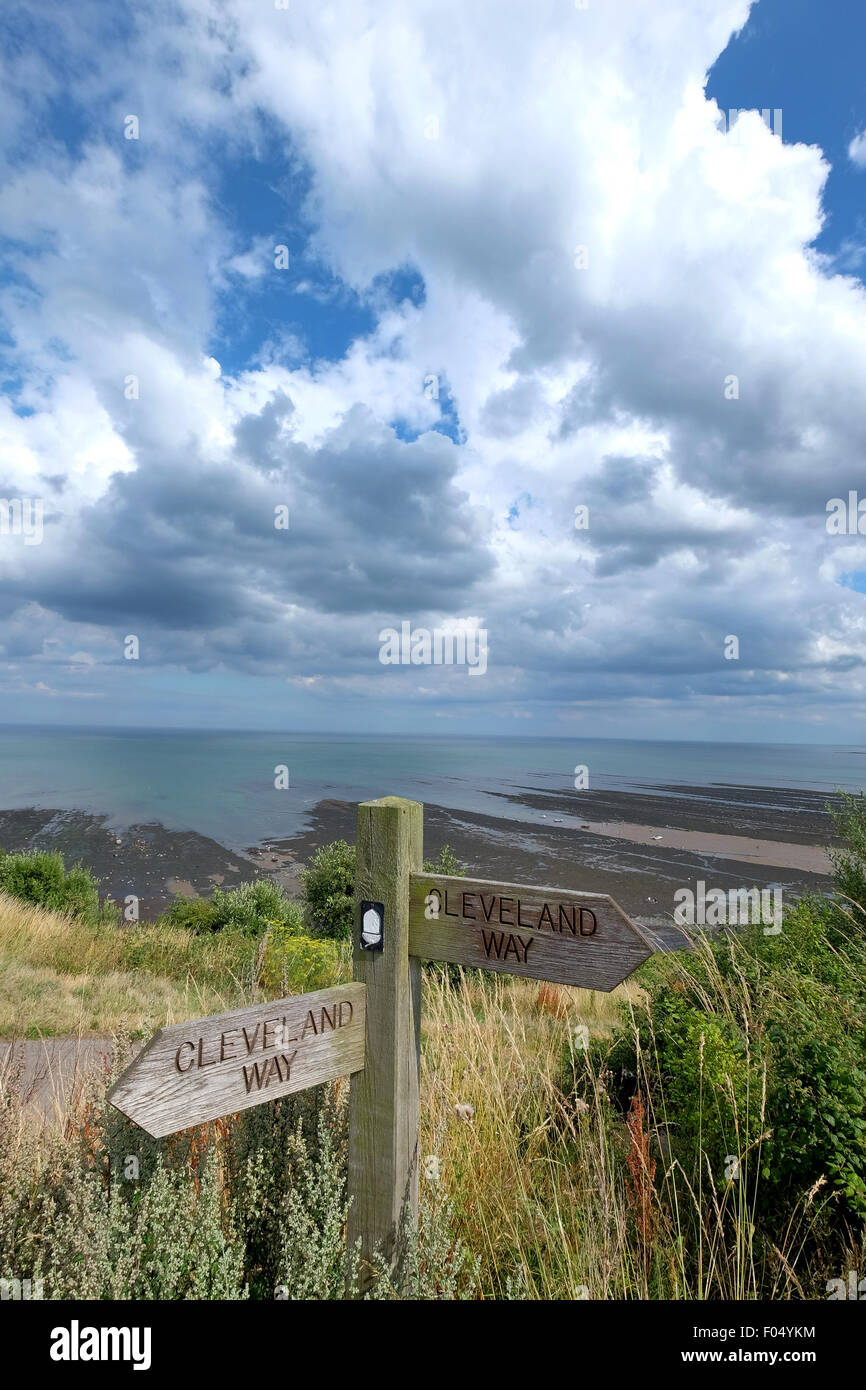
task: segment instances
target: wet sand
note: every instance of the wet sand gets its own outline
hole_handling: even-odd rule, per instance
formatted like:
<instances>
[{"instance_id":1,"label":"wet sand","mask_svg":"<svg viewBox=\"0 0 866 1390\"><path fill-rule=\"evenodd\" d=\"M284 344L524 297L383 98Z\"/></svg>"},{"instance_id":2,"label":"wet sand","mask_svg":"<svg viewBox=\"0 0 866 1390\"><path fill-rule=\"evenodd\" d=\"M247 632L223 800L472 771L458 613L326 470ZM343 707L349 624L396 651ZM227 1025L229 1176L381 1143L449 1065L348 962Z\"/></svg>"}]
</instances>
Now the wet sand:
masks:
<instances>
[{"instance_id":1,"label":"wet sand","mask_svg":"<svg viewBox=\"0 0 866 1390\"><path fill-rule=\"evenodd\" d=\"M699 854L710 854L741 862L802 870L817 874L829 874L833 868L828 853L818 846L767 840L751 840L745 837L725 834L669 829L660 832L657 827L622 823L586 823L581 828L595 834L647 845L658 844Z\"/></svg>"},{"instance_id":2,"label":"wet sand","mask_svg":"<svg viewBox=\"0 0 866 1390\"><path fill-rule=\"evenodd\" d=\"M570 817L584 822L605 824L634 823L659 829L673 829L708 834L730 834L759 839L821 845L837 842L827 806L839 807L839 797L806 790L737 786L688 787L675 784L661 784L642 792L623 792L598 789L543 794L529 788L510 794L493 793L507 804L530 809L550 819Z\"/></svg>"}]
</instances>

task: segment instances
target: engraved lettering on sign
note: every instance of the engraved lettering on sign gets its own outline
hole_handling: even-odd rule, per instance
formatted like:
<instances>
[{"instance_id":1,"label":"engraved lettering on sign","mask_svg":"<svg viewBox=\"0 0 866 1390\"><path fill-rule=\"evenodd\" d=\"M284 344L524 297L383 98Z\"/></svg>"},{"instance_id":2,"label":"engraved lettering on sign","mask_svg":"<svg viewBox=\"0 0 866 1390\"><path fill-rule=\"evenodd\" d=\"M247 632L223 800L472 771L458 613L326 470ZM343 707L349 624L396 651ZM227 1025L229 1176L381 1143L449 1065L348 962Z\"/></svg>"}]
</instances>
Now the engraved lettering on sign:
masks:
<instances>
[{"instance_id":1,"label":"engraved lettering on sign","mask_svg":"<svg viewBox=\"0 0 866 1390\"><path fill-rule=\"evenodd\" d=\"M521 962L526 962L529 949L533 943L533 938L525 939L521 936L509 933L490 931L485 931L482 927L481 931L485 952L488 958L493 957L505 960L511 955Z\"/></svg>"},{"instance_id":2,"label":"engraved lettering on sign","mask_svg":"<svg viewBox=\"0 0 866 1390\"><path fill-rule=\"evenodd\" d=\"M265 1062L255 1063L250 1067L244 1066L243 1071L247 1094L254 1088L260 1090L270 1084L271 1080L286 1081L290 1079L291 1065L297 1055L297 1049L292 1053L273 1056Z\"/></svg>"},{"instance_id":3,"label":"engraved lettering on sign","mask_svg":"<svg viewBox=\"0 0 866 1390\"><path fill-rule=\"evenodd\" d=\"M269 1053L276 1047L284 1049L288 1043L296 1042L342 1028L351 1022L353 1015L352 1000L343 999L307 1012L300 1033L289 1036L286 1016L268 1018L252 1027L231 1028L210 1039L200 1036L195 1041L187 1040L180 1044L175 1055L175 1068L183 1075L222 1062L240 1061L244 1050L248 1058L255 1052ZM266 1058L241 1067L246 1092L265 1089L274 1081L289 1081L291 1073L291 1066L298 1053L297 1048L290 1053L281 1050Z\"/></svg>"},{"instance_id":4,"label":"engraved lettering on sign","mask_svg":"<svg viewBox=\"0 0 866 1390\"><path fill-rule=\"evenodd\" d=\"M551 903L544 900L536 910L518 898L463 891L459 898L460 907L455 911L455 896L444 890L444 910L445 916L472 921L480 920L476 907L480 903L482 919L488 923L497 922L501 925L537 931L546 930L573 936L592 936L597 930L597 918L592 909L572 903Z\"/></svg>"},{"instance_id":5,"label":"engraved lettering on sign","mask_svg":"<svg viewBox=\"0 0 866 1390\"><path fill-rule=\"evenodd\" d=\"M614 900L603 894L424 873L410 873L409 918L409 949L412 956L595 989L612 990L652 953L651 942Z\"/></svg>"}]
</instances>

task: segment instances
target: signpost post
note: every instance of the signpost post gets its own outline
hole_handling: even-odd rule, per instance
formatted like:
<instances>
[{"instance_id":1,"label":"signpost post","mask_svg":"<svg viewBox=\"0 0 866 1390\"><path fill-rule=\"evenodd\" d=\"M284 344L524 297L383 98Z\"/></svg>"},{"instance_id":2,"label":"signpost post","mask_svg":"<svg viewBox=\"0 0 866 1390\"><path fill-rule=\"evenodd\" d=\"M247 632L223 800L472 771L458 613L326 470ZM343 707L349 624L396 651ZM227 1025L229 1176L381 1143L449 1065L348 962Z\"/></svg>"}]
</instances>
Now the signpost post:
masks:
<instances>
[{"instance_id":1,"label":"signpost post","mask_svg":"<svg viewBox=\"0 0 866 1390\"><path fill-rule=\"evenodd\" d=\"M369 1285L376 1253L393 1265L400 1260L400 1230L405 1213L417 1214L421 982L421 959L437 960L610 992L654 952L653 944L608 895L422 873L423 805L390 796L360 804L358 814L353 983L160 1029L109 1091L108 1100L156 1138L350 1074L347 1239L350 1251L360 1244L359 1288Z\"/></svg>"},{"instance_id":2,"label":"signpost post","mask_svg":"<svg viewBox=\"0 0 866 1390\"><path fill-rule=\"evenodd\" d=\"M422 866L423 806L417 802L391 797L359 805L355 893L356 906L354 976L367 990L367 1057L364 1072L351 1084L349 1101L348 1238L351 1250L360 1241L359 1285L362 1291L371 1281L371 1256L377 1250L396 1263L401 1224L407 1206L414 1216L418 1205L418 1122L420 1055L421 960L409 955L409 874ZM365 942L365 922L372 901L384 908L380 935L372 941L382 949L370 949Z\"/></svg>"}]
</instances>

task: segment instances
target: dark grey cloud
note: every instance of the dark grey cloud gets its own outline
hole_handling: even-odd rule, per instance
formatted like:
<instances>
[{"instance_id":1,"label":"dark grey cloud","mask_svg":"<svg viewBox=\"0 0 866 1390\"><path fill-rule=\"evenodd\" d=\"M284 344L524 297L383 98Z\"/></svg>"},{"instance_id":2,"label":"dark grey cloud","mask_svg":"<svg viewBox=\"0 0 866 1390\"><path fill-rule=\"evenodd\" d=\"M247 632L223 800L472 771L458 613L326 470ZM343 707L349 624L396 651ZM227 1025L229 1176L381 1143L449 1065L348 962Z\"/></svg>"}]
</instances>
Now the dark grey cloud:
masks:
<instances>
[{"instance_id":1,"label":"dark grey cloud","mask_svg":"<svg viewBox=\"0 0 866 1390\"><path fill-rule=\"evenodd\" d=\"M256 635L264 648L284 621L287 604L320 616L402 614L459 608L494 567L488 543L489 517L454 484L458 448L437 431L405 443L361 406L353 407L319 447L298 443L291 436L292 403L284 395L239 421L235 451L225 463L203 460L194 440L182 457L157 457L142 449L136 469L115 475L103 497L47 536L37 564L25 568L6 595L35 600L67 621L137 630L142 623L154 632L238 630L232 651L240 659L248 643L254 658ZM289 530L274 527L275 507L289 506Z\"/></svg>"}]
</instances>

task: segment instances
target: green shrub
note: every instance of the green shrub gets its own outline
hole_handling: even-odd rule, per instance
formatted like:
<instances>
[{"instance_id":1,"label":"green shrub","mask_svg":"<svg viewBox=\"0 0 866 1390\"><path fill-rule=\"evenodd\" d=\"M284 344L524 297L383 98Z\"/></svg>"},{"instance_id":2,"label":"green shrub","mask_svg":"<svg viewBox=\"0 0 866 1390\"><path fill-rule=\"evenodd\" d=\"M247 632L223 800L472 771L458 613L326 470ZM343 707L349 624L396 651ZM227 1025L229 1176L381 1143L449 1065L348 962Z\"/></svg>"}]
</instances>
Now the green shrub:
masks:
<instances>
[{"instance_id":1,"label":"green shrub","mask_svg":"<svg viewBox=\"0 0 866 1390\"><path fill-rule=\"evenodd\" d=\"M242 1299L248 1296L243 1279L244 1249L236 1235L233 1211L223 1214L216 1153L211 1150L194 1177L157 1161L146 1183L117 1181L106 1187L96 1175L73 1170L65 1195L54 1194L51 1237L40 1250L47 1296L56 1299L158 1300L173 1299Z\"/></svg>"},{"instance_id":2,"label":"green shrub","mask_svg":"<svg viewBox=\"0 0 866 1390\"><path fill-rule=\"evenodd\" d=\"M780 935L766 935L759 925L727 930L696 943L695 950L657 956L640 973L647 994L612 1041L569 1061L573 1086L584 1101L600 1071L621 1115L636 1091L645 1099L656 1126L663 1131L669 1160L667 1201L678 1216L698 1203L704 1232L747 1213L753 1257L767 1275L792 1232L806 1249L811 1241L840 1261L866 1218L866 936L849 900L862 874L866 801L848 805L847 849L837 855L836 899L805 898L785 912Z\"/></svg>"},{"instance_id":3,"label":"green shrub","mask_svg":"<svg viewBox=\"0 0 866 1390\"><path fill-rule=\"evenodd\" d=\"M309 865L301 869L302 898L305 905L309 925L320 936L351 941L354 921L354 900L356 865L356 849L345 841L339 840L317 850ZM441 850L438 861L424 861L423 867L425 872L464 876L467 868L459 866L456 856L446 844Z\"/></svg>"},{"instance_id":4,"label":"green shrub","mask_svg":"<svg viewBox=\"0 0 866 1390\"><path fill-rule=\"evenodd\" d=\"M354 917L354 893L356 866L356 848L341 839L317 850L310 864L300 870L303 899L311 927L321 936L345 940L351 940Z\"/></svg>"},{"instance_id":5,"label":"green shrub","mask_svg":"<svg viewBox=\"0 0 866 1390\"><path fill-rule=\"evenodd\" d=\"M294 931L301 929L303 919L300 907L290 899L276 882L268 878L260 878L228 890L215 888L210 898L176 897L161 920L174 926L185 927L197 933L229 931L253 937L263 936L269 925L275 923L289 923Z\"/></svg>"},{"instance_id":6,"label":"green shrub","mask_svg":"<svg viewBox=\"0 0 866 1390\"><path fill-rule=\"evenodd\" d=\"M436 861L428 860L423 861L423 872L451 876L465 876L468 868L460 863L448 844L444 844Z\"/></svg>"},{"instance_id":7,"label":"green shrub","mask_svg":"<svg viewBox=\"0 0 866 1390\"><path fill-rule=\"evenodd\" d=\"M41 852L0 854L0 890L23 901L76 917L91 925L117 920L117 906L108 902L100 907L98 886L89 869L77 864L66 871L62 854L55 852Z\"/></svg>"},{"instance_id":8,"label":"green shrub","mask_svg":"<svg viewBox=\"0 0 866 1390\"><path fill-rule=\"evenodd\" d=\"M299 926L301 919L300 909L285 894L281 887L272 879L260 878L226 891L215 888L210 902L216 914L213 930L235 930L247 935L263 935L270 921L295 921Z\"/></svg>"},{"instance_id":9,"label":"green shrub","mask_svg":"<svg viewBox=\"0 0 866 1390\"><path fill-rule=\"evenodd\" d=\"M193 898L177 895L162 919L172 926L183 928L198 933L216 930L217 911L209 898Z\"/></svg>"},{"instance_id":10,"label":"green shrub","mask_svg":"<svg viewBox=\"0 0 866 1390\"><path fill-rule=\"evenodd\" d=\"M836 885L848 912L862 929L866 929L866 794L854 796L842 792L839 810L829 809L838 833L844 841L843 847L830 849L830 857L833 864Z\"/></svg>"}]
</instances>

